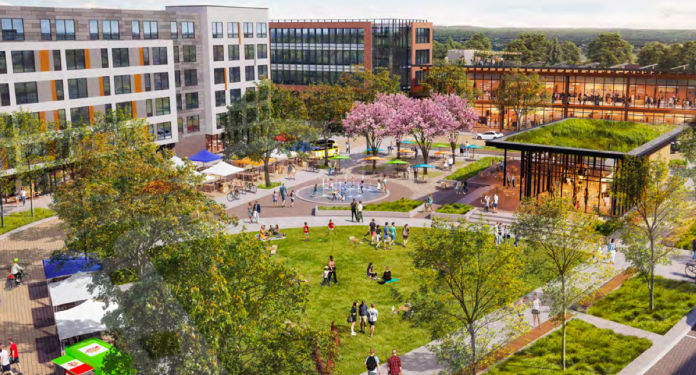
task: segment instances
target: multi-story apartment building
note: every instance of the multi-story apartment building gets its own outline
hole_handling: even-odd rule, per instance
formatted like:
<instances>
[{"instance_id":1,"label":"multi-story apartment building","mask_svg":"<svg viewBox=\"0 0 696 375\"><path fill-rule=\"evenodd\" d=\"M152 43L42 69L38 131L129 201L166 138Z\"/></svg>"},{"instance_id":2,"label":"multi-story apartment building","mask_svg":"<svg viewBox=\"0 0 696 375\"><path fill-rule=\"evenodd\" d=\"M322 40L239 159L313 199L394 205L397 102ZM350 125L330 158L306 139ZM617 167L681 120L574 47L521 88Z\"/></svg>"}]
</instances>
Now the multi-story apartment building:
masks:
<instances>
[{"instance_id":1,"label":"multi-story apartment building","mask_svg":"<svg viewBox=\"0 0 696 375\"><path fill-rule=\"evenodd\" d=\"M49 8L40 7L2 6L0 10L0 112L29 111L57 128L88 125L98 111L122 110L136 118L146 118L159 145L173 146L180 137L206 132L210 149L215 149L215 140L222 131L219 124L227 106L241 97L243 91L253 87L260 77L268 75L268 42L267 9L208 6L176 6L157 11L105 9Z\"/></svg>"},{"instance_id":2,"label":"multi-story apartment building","mask_svg":"<svg viewBox=\"0 0 696 375\"><path fill-rule=\"evenodd\" d=\"M270 22L271 62L272 79L274 83L296 88L319 83L336 83L342 73L354 71L358 66L368 69L386 68L394 75L400 78L402 89L407 92L416 88L423 76L423 68L432 64L432 23L422 20L400 19L375 19L373 20L279 20Z\"/></svg>"}]
</instances>

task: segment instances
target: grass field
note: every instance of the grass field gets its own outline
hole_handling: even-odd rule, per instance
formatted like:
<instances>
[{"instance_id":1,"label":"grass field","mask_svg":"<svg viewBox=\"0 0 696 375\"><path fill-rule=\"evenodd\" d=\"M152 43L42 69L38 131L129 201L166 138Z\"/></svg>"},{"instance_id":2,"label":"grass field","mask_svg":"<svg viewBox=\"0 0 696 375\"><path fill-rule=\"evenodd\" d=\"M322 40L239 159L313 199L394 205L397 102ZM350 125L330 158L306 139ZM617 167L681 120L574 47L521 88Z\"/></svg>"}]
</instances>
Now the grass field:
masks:
<instances>
[{"instance_id":1,"label":"grass field","mask_svg":"<svg viewBox=\"0 0 696 375\"><path fill-rule=\"evenodd\" d=\"M574 320L567 325L567 345L566 372L561 371L561 363L560 358L561 348L560 329L540 339L529 347L515 354L505 361L490 369L489 375L553 375L557 374L578 375L589 375L593 374L602 375L616 374L652 345L650 340L636 337L619 335L608 329L601 329L582 321Z\"/></svg>"},{"instance_id":2,"label":"grass field","mask_svg":"<svg viewBox=\"0 0 696 375\"><path fill-rule=\"evenodd\" d=\"M692 283L666 279L656 276L655 285L655 310L649 311L649 295L645 279L639 275L627 281L618 289L608 295L590 307L589 314L630 326L659 334L664 334L696 305L696 286Z\"/></svg>"},{"instance_id":3,"label":"grass field","mask_svg":"<svg viewBox=\"0 0 696 375\"><path fill-rule=\"evenodd\" d=\"M660 125L618 121L609 121L585 119L568 119L551 125L521 133L508 139L508 141L525 143L607 151L628 152L656 138L675 127L670 125Z\"/></svg>"},{"instance_id":4,"label":"grass field","mask_svg":"<svg viewBox=\"0 0 696 375\"><path fill-rule=\"evenodd\" d=\"M412 249L412 244L405 248L401 246L400 227L397 231L397 246L392 250L376 250L367 242L354 248L349 241L350 236L361 238L366 233L367 227L341 227L340 222L336 229L336 236L327 237L326 227L310 228L311 241L307 243L302 241L302 229L287 229L287 240L277 241L279 258L302 274L308 281L311 287L310 304L307 314L308 322L327 328L333 320L341 331L340 366L341 373L347 375L356 375L365 371L364 360L371 348L375 348L377 355L382 359L387 359L392 348L396 348L401 353L406 353L431 341L426 329L412 327L410 322L402 320L401 315L391 314L391 307L399 308L390 296L390 288L395 288L404 293L409 293L419 286L418 281L413 278L411 258L406 253ZM379 312L374 338L361 334L350 336L350 325L346 322L353 300L370 302L374 302ZM386 265L392 270L393 278L399 278L398 282L385 285L380 285L366 277L366 269L369 262L373 262L375 271L381 275ZM330 255L333 255L336 263L338 284L331 287L320 287L323 268L328 262ZM423 229L414 227L411 231L411 236L418 234Z\"/></svg>"},{"instance_id":5,"label":"grass field","mask_svg":"<svg viewBox=\"0 0 696 375\"><path fill-rule=\"evenodd\" d=\"M491 166L491 161L499 162L503 158L497 157L483 157L478 160L458 169L453 173L445 178L448 180L454 180L465 181L470 178L477 175L480 172Z\"/></svg>"},{"instance_id":6,"label":"grass field","mask_svg":"<svg viewBox=\"0 0 696 375\"><path fill-rule=\"evenodd\" d=\"M32 218L30 210L10 214L4 218L5 223L5 227L0 229L0 234L3 234L15 229L40 220L56 215L54 211L48 209L42 208L35 208L34 211L35 214Z\"/></svg>"}]
</instances>

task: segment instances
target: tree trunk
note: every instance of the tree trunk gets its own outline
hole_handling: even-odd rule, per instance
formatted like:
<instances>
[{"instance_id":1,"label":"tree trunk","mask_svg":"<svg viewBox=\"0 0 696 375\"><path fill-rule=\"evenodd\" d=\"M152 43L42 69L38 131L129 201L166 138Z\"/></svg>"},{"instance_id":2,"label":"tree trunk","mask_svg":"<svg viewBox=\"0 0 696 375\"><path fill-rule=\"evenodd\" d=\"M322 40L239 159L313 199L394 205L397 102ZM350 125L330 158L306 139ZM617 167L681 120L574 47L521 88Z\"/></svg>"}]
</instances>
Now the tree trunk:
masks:
<instances>
[{"instance_id":1,"label":"tree trunk","mask_svg":"<svg viewBox=\"0 0 696 375\"><path fill-rule=\"evenodd\" d=\"M397 159L400 159L400 147L401 141L397 141L396 143L397 147Z\"/></svg>"},{"instance_id":2,"label":"tree trunk","mask_svg":"<svg viewBox=\"0 0 696 375\"><path fill-rule=\"evenodd\" d=\"M561 319L562 323L562 351L561 355L562 369L564 372L566 369L566 297L565 280L563 277L561 281L562 285L563 301L562 315Z\"/></svg>"},{"instance_id":3,"label":"tree trunk","mask_svg":"<svg viewBox=\"0 0 696 375\"><path fill-rule=\"evenodd\" d=\"M471 371L471 375L476 375L477 373L477 357L476 359L477 353L476 349L475 332L473 326L469 326L470 339L471 343L470 342L471 347L472 357Z\"/></svg>"},{"instance_id":4,"label":"tree trunk","mask_svg":"<svg viewBox=\"0 0 696 375\"><path fill-rule=\"evenodd\" d=\"M34 213L33 198L34 197L33 190L33 181L30 177L30 207L31 217L34 217Z\"/></svg>"},{"instance_id":5,"label":"tree trunk","mask_svg":"<svg viewBox=\"0 0 696 375\"><path fill-rule=\"evenodd\" d=\"M421 150L423 154L423 162L424 164L428 164L429 155L423 150ZM423 172L427 177L428 172L428 168L424 168L424 172Z\"/></svg>"},{"instance_id":6,"label":"tree trunk","mask_svg":"<svg viewBox=\"0 0 696 375\"><path fill-rule=\"evenodd\" d=\"M452 155L453 162L456 162L456 142L451 141L450 143Z\"/></svg>"},{"instance_id":7,"label":"tree trunk","mask_svg":"<svg viewBox=\"0 0 696 375\"><path fill-rule=\"evenodd\" d=\"M270 188L271 187L271 183L269 170L268 166L269 162L269 158L270 159L268 155L267 154L264 158L264 176L266 187Z\"/></svg>"},{"instance_id":8,"label":"tree trunk","mask_svg":"<svg viewBox=\"0 0 696 375\"><path fill-rule=\"evenodd\" d=\"M650 311L654 311L654 271L655 267L653 262L650 267L650 271L649 296L649 307ZM656 259L654 257L654 244L653 240L650 241L651 253L652 259Z\"/></svg>"}]
</instances>

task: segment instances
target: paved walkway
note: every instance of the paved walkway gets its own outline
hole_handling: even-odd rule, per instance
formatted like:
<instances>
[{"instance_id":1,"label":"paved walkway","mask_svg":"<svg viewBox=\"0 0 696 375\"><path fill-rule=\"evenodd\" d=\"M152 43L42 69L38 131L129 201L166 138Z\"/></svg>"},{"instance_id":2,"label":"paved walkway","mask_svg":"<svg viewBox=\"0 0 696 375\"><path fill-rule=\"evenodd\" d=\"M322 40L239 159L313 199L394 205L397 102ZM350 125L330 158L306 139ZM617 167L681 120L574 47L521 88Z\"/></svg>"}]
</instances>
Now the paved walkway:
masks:
<instances>
[{"instance_id":1,"label":"paved walkway","mask_svg":"<svg viewBox=\"0 0 696 375\"><path fill-rule=\"evenodd\" d=\"M691 375L696 374L696 330L693 329L683 338L658 362L650 370L645 373L647 375Z\"/></svg>"}]
</instances>

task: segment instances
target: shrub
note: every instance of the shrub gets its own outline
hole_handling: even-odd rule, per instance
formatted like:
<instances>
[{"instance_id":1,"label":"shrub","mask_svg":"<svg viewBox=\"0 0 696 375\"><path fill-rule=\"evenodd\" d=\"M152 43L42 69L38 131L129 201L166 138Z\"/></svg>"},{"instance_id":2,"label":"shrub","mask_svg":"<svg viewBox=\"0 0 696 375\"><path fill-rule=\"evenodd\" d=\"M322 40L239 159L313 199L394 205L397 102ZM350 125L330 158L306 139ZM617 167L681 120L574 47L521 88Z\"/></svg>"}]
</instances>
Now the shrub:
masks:
<instances>
[{"instance_id":1,"label":"shrub","mask_svg":"<svg viewBox=\"0 0 696 375\"><path fill-rule=\"evenodd\" d=\"M678 159L672 159L674 160L670 160L668 164L669 168L674 169L685 169L687 166L687 162L686 160Z\"/></svg>"},{"instance_id":2,"label":"shrub","mask_svg":"<svg viewBox=\"0 0 696 375\"><path fill-rule=\"evenodd\" d=\"M272 189L280 186L282 184L279 182L271 182L271 186L269 187L266 186L265 182L263 182L257 186L260 189Z\"/></svg>"},{"instance_id":3,"label":"shrub","mask_svg":"<svg viewBox=\"0 0 696 375\"><path fill-rule=\"evenodd\" d=\"M464 215L473 209L475 207L465 204L453 203L455 204L446 204L435 211L441 213L453 214Z\"/></svg>"},{"instance_id":4,"label":"shrub","mask_svg":"<svg viewBox=\"0 0 696 375\"><path fill-rule=\"evenodd\" d=\"M384 202L376 204L368 204L363 207L363 211L380 211L403 212L408 212L420 206L423 202L415 200L403 198L393 201ZM350 210L350 206L344 205L342 206L319 206L319 210Z\"/></svg>"},{"instance_id":5,"label":"shrub","mask_svg":"<svg viewBox=\"0 0 696 375\"><path fill-rule=\"evenodd\" d=\"M456 170L453 174L452 174L445 178L451 180L465 181L472 177L476 175L487 168L491 166L491 161L499 162L503 158L495 157L484 157L463 167Z\"/></svg>"},{"instance_id":6,"label":"shrub","mask_svg":"<svg viewBox=\"0 0 696 375\"><path fill-rule=\"evenodd\" d=\"M612 218L606 221L597 220L595 225L596 231L604 236L609 236L614 233L622 227L622 223L614 218Z\"/></svg>"},{"instance_id":7,"label":"shrub","mask_svg":"<svg viewBox=\"0 0 696 375\"><path fill-rule=\"evenodd\" d=\"M0 234L6 233L10 231L37 221L50 217L57 215L55 212L49 209L42 208L34 208L34 215L32 218L30 210L19 212L13 213L9 215L4 218L5 223L5 227L0 229Z\"/></svg>"},{"instance_id":8,"label":"shrub","mask_svg":"<svg viewBox=\"0 0 696 375\"><path fill-rule=\"evenodd\" d=\"M688 228L679 238L675 243L674 247L687 250L692 250L692 242L696 234L696 221L694 221Z\"/></svg>"}]
</instances>

